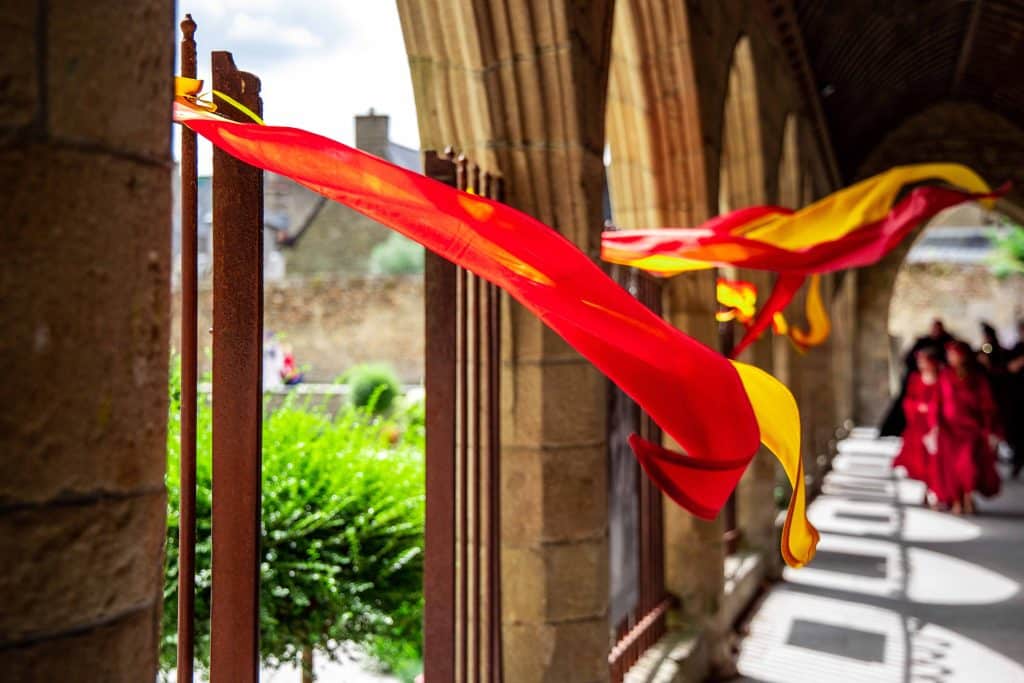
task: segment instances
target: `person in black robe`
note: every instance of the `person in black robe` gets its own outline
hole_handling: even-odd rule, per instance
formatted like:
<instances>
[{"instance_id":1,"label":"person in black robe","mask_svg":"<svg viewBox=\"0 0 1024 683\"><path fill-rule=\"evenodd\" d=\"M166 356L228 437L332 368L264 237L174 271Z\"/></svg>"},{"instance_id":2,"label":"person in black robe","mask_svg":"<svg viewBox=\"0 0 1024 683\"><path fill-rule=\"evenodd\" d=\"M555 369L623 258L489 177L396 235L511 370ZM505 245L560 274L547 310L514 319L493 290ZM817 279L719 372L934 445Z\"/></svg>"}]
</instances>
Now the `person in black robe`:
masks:
<instances>
[{"instance_id":1,"label":"person in black robe","mask_svg":"<svg viewBox=\"0 0 1024 683\"><path fill-rule=\"evenodd\" d=\"M903 409L903 401L906 395L910 375L916 370L915 354L926 348L936 349L939 362L945 363L945 345L956 340L945 328L941 319L936 318L933 322L928 335L917 338L905 357L900 391L891 404L880 427L880 436L901 436L906 426L906 419Z\"/></svg>"},{"instance_id":2,"label":"person in black robe","mask_svg":"<svg viewBox=\"0 0 1024 683\"><path fill-rule=\"evenodd\" d=\"M1006 352L1006 380L1008 399L1008 406L1004 420L1006 440L1013 452L1012 478L1016 479L1024 467L1024 320L1018 321L1018 342Z\"/></svg>"}]
</instances>

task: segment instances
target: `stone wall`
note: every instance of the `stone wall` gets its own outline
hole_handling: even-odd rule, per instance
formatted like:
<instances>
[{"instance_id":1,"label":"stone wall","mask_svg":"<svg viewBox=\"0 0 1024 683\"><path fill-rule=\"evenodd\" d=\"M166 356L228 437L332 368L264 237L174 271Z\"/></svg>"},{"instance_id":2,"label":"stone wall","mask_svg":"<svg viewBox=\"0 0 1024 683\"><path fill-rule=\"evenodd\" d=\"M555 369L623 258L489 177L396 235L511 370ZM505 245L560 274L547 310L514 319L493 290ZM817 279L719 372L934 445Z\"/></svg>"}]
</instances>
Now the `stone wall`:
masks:
<instances>
[{"instance_id":1,"label":"stone wall","mask_svg":"<svg viewBox=\"0 0 1024 683\"><path fill-rule=\"evenodd\" d=\"M1009 180L1015 183L1001 208L1015 217L1024 201L1021 191L1020 159L1024 149L1024 131L1006 119L975 104L950 102L930 107L907 120L891 132L868 156L857 175L863 178L902 164L930 162L955 162L969 165L994 186ZM877 397L886 395L891 383L888 340L890 304L897 275L916 236L912 235L874 266L858 271L856 299L856 335L854 349L856 364L856 420L862 424L875 424L882 416L887 406ZM922 307L930 318L933 307L930 299L921 299ZM932 282L940 293L948 285L935 278ZM955 322L965 328L976 326L976 321L962 322ZM918 322L908 322L915 330L923 329Z\"/></svg>"},{"instance_id":2,"label":"stone wall","mask_svg":"<svg viewBox=\"0 0 1024 683\"><path fill-rule=\"evenodd\" d=\"M69 681L123 683L156 680L166 502L164 483L166 450L168 305L171 196L172 1L45 3L16 0L0 5L4 42L0 57L0 223L4 245L0 257L0 296L5 314L0 341L0 521L0 678L10 681ZM104 97L116 83L117 102Z\"/></svg>"},{"instance_id":3,"label":"stone wall","mask_svg":"<svg viewBox=\"0 0 1024 683\"><path fill-rule=\"evenodd\" d=\"M276 334L282 342L291 346L299 368L307 364L306 381L330 382L355 364L366 362L385 362L394 368L403 382L418 383L422 381L424 340L423 295L423 278L419 275L379 277L345 277L290 278L265 285L265 329ZM201 288L199 331L210 330L212 292L208 285ZM180 296L177 291L173 295L173 321L172 348L176 350L179 344ZM210 370L209 346L201 341L200 373Z\"/></svg>"},{"instance_id":4,"label":"stone wall","mask_svg":"<svg viewBox=\"0 0 1024 683\"><path fill-rule=\"evenodd\" d=\"M1024 277L1016 276L1001 280L992 275L985 266L956 266L944 264L905 264L897 275L889 311L888 330L900 349L907 349L915 338L926 333L935 317L941 317L951 333L977 347L981 341L979 322L987 321L1000 332L1003 346L1012 345L1016 340L1016 321L1024 317Z\"/></svg>"}]
</instances>

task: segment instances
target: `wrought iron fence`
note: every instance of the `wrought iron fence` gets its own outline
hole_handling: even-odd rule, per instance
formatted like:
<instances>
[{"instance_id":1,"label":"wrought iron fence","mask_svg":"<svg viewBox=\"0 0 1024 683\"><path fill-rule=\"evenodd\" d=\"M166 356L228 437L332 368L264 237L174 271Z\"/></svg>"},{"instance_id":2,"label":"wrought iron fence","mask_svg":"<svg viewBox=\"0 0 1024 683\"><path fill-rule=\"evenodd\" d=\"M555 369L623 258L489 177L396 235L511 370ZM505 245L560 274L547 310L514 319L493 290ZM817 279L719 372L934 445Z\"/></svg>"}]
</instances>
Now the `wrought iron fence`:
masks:
<instances>
[{"instance_id":1,"label":"wrought iron fence","mask_svg":"<svg viewBox=\"0 0 1024 683\"><path fill-rule=\"evenodd\" d=\"M263 277L263 172L216 150L213 161L213 322L212 335L213 469L210 681L257 682L259 675L259 625L258 614L261 472ZM182 220L181 281L182 298L181 353L182 370L177 680L182 683L193 680L195 647L196 447L198 340L198 175L196 134L181 127ZM213 88L235 99L257 114L262 114L259 78L236 68L230 52L212 52ZM182 23L181 60L182 76L195 78L197 72L196 25L189 14ZM228 108L220 113L231 118L235 114Z\"/></svg>"},{"instance_id":2,"label":"wrought iron fence","mask_svg":"<svg viewBox=\"0 0 1024 683\"><path fill-rule=\"evenodd\" d=\"M502 677L500 530L500 438L501 290L438 256L428 252L425 265L426 520L424 570L424 679L429 682L500 683ZM448 151L445 155L427 151L423 165L426 176L498 201L503 199L502 180Z\"/></svg>"},{"instance_id":3,"label":"wrought iron fence","mask_svg":"<svg viewBox=\"0 0 1024 683\"><path fill-rule=\"evenodd\" d=\"M613 544L611 566L617 572L628 567L635 568L613 581L612 590L620 594L612 596L613 618L618 620L608 658L611 683L620 683L642 654L659 640L666 630L666 614L674 601L664 588L664 538L662 516L663 496L650 479L643 475L626 442L628 435L634 432L653 442L660 442L662 435L656 424L616 386L610 384L608 431L610 478L610 520L613 535L626 540L632 537L635 543ZM612 277L657 315L662 315L662 289L659 281L637 270L617 267L612 269ZM634 591L623 594L615 585L636 586Z\"/></svg>"}]
</instances>

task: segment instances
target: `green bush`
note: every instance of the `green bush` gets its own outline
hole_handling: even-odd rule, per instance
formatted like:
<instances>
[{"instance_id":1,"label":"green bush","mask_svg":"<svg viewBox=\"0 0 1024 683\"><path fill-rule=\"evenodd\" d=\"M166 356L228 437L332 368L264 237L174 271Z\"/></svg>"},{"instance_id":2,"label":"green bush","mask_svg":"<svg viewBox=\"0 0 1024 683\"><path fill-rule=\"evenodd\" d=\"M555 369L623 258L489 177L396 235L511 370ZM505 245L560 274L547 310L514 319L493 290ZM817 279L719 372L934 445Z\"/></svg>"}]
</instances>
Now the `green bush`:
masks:
<instances>
[{"instance_id":1,"label":"green bush","mask_svg":"<svg viewBox=\"0 0 1024 683\"><path fill-rule=\"evenodd\" d=\"M369 257L369 269L371 274L384 275L418 274L423 272L425 256L423 247L399 234L391 232L386 239L373 247Z\"/></svg>"},{"instance_id":2,"label":"green bush","mask_svg":"<svg viewBox=\"0 0 1024 683\"><path fill-rule=\"evenodd\" d=\"M991 258L990 264L992 272L999 278L1003 278L1013 275L1024 275L1024 227L1018 225L1010 224L1007 232L1003 235L993 234L994 249Z\"/></svg>"},{"instance_id":3,"label":"green bush","mask_svg":"<svg viewBox=\"0 0 1024 683\"><path fill-rule=\"evenodd\" d=\"M345 408L336 415L286 399L285 404L265 419L263 433L262 559L260 574L261 657L268 666L299 662L304 647L333 655L342 643L357 643L408 679L417 672L421 649L423 516L424 486L422 431L415 424L417 409L411 406L392 421L374 420L363 409ZM208 666L211 566L211 406L202 400L198 414L196 654L201 666ZM176 644L179 478L179 393L172 379L170 420L168 434L168 525L161 666L173 670Z\"/></svg>"},{"instance_id":4,"label":"green bush","mask_svg":"<svg viewBox=\"0 0 1024 683\"><path fill-rule=\"evenodd\" d=\"M346 378L348 385L352 404L357 408L365 409L374 414L379 414L387 411L401 391L399 380L393 370L385 364L369 363L356 366L346 373Z\"/></svg>"}]
</instances>

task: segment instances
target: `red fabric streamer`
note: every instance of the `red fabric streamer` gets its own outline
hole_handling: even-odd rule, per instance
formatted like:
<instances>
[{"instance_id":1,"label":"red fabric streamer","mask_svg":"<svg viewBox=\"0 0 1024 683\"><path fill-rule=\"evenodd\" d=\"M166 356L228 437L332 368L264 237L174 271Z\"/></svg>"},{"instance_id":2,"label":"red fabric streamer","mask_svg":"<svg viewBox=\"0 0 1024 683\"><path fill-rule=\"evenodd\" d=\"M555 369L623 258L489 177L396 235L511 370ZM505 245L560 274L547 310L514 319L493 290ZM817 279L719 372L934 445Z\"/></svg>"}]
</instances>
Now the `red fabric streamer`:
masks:
<instances>
[{"instance_id":1,"label":"red fabric streamer","mask_svg":"<svg viewBox=\"0 0 1024 683\"><path fill-rule=\"evenodd\" d=\"M698 516L712 518L727 499L759 445L761 434L749 397L733 363L657 317L613 281L576 246L545 224L504 204L462 192L322 136L294 128L238 123L177 103L174 117L223 150L247 163L290 178L393 229L505 290L558 334L633 398L688 455L675 454L671 460L640 457L647 472L679 502Z\"/></svg>"}]
</instances>

